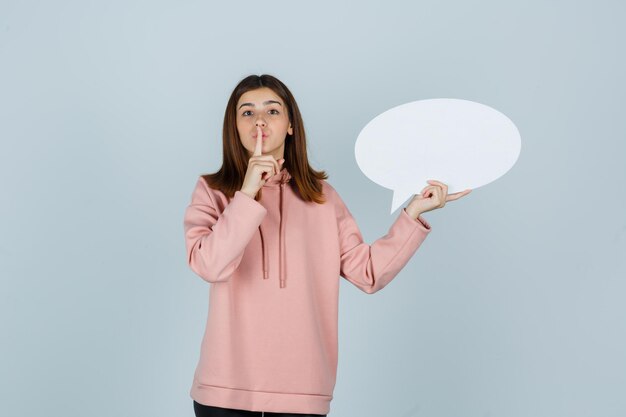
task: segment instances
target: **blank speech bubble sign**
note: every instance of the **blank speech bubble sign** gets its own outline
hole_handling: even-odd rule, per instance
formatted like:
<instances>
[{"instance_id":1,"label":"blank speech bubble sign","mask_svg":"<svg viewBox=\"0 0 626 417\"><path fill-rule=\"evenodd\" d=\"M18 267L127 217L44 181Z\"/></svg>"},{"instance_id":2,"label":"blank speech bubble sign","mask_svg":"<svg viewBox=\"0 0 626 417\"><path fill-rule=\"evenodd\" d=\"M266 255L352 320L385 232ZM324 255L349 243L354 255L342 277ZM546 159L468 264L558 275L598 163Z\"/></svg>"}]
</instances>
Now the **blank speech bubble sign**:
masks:
<instances>
[{"instance_id":1,"label":"blank speech bubble sign","mask_svg":"<svg viewBox=\"0 0 626 417\"><path fill-rule=\"evenodd\" d=\"M448 186L448 194L476 188L489 183L504 175L516 162L520 154L521 142L519 131L509 118L491 107L473 101L445 98L437 98L410 102L387 110L370 121L361 131L355 144L355 155L358 166L367 177L383 187L393 190L391 214L410 197L419 193L427 184L427 179L440 181Z\"/></svg>"}]
</instances>

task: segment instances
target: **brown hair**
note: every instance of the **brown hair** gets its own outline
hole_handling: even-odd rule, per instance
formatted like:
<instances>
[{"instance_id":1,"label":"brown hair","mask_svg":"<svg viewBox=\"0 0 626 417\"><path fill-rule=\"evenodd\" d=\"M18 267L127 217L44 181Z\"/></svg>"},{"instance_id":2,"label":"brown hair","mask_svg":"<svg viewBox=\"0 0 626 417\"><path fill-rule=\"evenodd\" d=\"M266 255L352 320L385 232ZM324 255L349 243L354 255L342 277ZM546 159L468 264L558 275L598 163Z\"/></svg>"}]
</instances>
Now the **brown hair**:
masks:
<instances>
[{"instance_id":1,"label":"brown hair","mask_svg":"<svg viewBox=\"0 0 626 417\"><path fill-rule=\"evenodd\" d=\"M285 161L282 165L289 171L291 177L289 184L300 198L309 202L313 201L321 204L326 201L323 195L321 180L326 180L329 176L323 171L314 171L309 164L307 156L305 131L302 118L297 104L288 87L272 75L264 74L262 75L250 75L240 81L231 94L225 111L223 129L223 163L220 169L215 173L202 175L209 187L222 191L229 199L233 197L235 192L241 189L247 168L249 157L247 151L241 142L236 125L236 105L241 96L248 91L264 87L269 88L282 99L287 108L289 120L292 126L293 134L286 137L284 153ZM261 197L261 188L254 199L258 201Z\"/></svg>"}]
</instances>

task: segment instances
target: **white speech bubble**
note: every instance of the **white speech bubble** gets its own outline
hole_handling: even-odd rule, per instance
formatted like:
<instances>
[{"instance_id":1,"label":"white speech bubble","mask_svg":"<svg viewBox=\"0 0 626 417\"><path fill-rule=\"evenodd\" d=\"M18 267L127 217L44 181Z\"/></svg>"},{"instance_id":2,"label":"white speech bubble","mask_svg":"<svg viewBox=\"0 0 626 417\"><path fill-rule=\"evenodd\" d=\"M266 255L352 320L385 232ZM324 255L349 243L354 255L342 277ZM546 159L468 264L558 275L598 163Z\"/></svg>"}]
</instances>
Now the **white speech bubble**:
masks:
<instances>
[{"instance_id":1,"label":"white speech bubble","mask_svg":"<svg viewBox=\"0 0 626 417\"><path fill-rule=\"evenodd\" d=\"M439 98L416 101L397 106L382 113L370 121L361 131L355 144L355 155L358 166L367 177L383 187L393 190L391 214L410 197L418 193L428 185L427 180L441 181L448 186L448 194L475 188L490 183L506 173L516 162L520 154L521 142L519 131L510 119L493 108L479 103L458 99Z\"/></svg>"}]
</instances>

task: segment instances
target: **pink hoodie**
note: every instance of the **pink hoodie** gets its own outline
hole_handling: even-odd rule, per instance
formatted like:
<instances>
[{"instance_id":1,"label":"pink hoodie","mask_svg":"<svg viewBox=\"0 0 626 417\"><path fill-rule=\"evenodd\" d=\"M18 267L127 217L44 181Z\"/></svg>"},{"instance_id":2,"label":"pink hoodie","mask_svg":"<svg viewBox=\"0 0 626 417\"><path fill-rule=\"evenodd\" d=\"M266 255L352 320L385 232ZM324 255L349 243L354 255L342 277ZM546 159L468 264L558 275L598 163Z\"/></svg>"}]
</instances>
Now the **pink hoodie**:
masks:
<instances>
[{"instance_id":1,"label":"pink hoodie","mask_svg":"<svg viewBox=\"0 0 626 417\"><path fill-rule=\"evenodd\" d=\"M262 188L262 197L259 202L238 190L229 202L222 192L210 188L201 176L198 180L183 218L188 262L195 273L210 284L208 318L190 395L198 403L220 407L271 412L325 414L329 412L336 380L338 352L338 313L339 275L370 295L385 287L407 263L432 229L424 218L413 219L403 208L386 235L367 245L352 215L333 187L327 181L322 181L326 204L304 202L291 188L291 176L284 167L280 173L270 178Z\"/></svg>"}]
</instances>

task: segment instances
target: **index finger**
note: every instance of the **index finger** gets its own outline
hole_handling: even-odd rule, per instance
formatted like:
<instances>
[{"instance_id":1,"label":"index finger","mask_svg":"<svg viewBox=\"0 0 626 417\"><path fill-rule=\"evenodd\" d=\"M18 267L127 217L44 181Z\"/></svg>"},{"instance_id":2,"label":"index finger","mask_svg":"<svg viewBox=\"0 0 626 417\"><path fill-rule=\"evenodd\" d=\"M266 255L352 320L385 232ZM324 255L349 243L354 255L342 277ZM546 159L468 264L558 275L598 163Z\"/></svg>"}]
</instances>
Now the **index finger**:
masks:
<instances>
[{"instance_id":1,"label":"index finger","mask_svg":"<svg viewBox=\"0 0 626 417\"><path fill-rule=\"evenodd\" d=\"M473 190L470 189L468 189L462 192L459 192L451 194L448 195L446 201L451 201L456 200L468 194Z\"/></svg>"},{"instance_id":2,"label":"index finger","mask_svg":"<svg viewBox=\"0 0 626 417\"><path fill-rule=\"evenodd\" d=\"M257 127L257 137L255 150L253 156L261 156L262 154L262 130L258 125Z\"/></svg>"}]
</instances>

